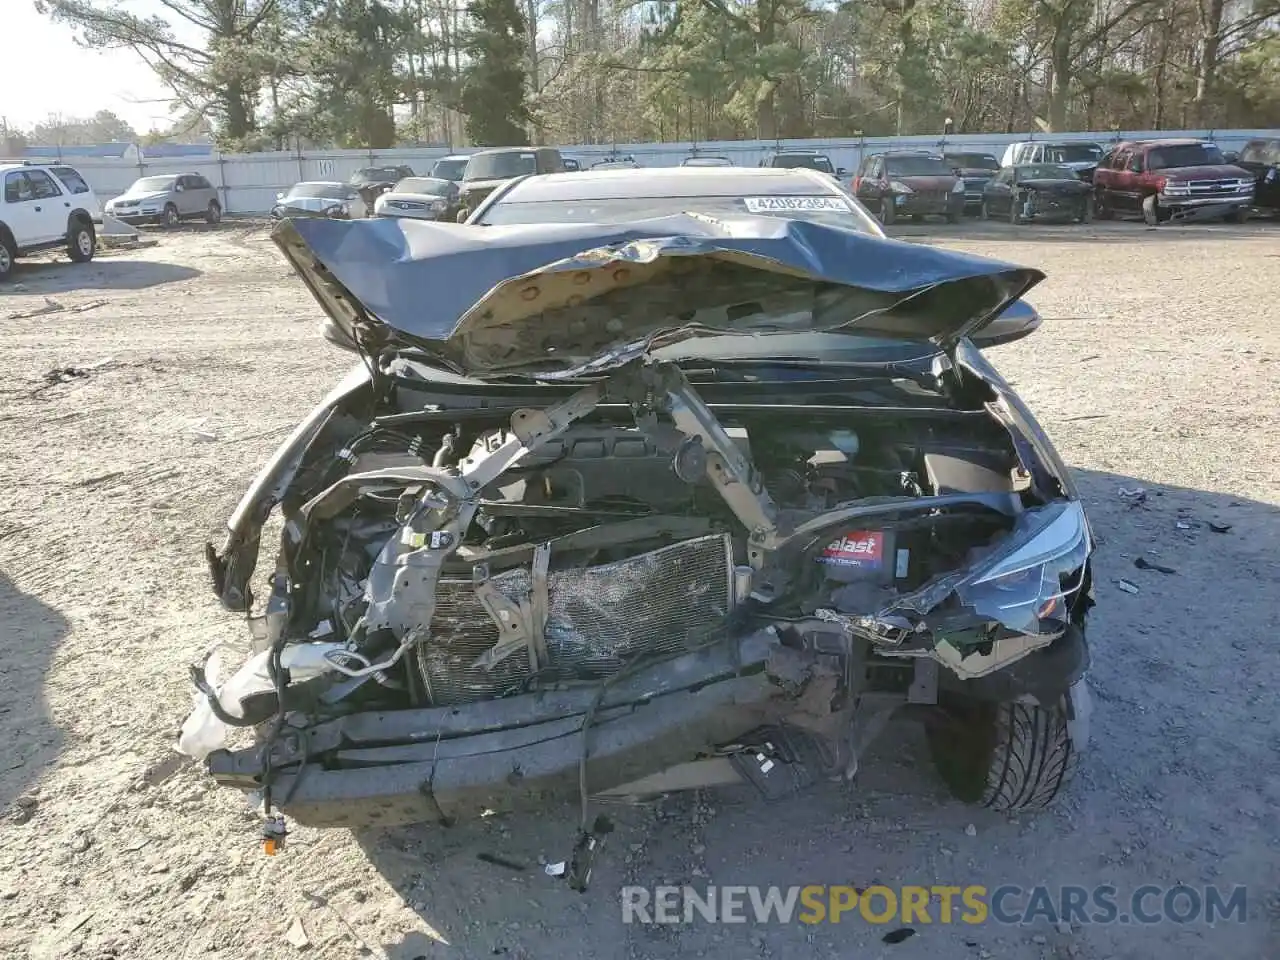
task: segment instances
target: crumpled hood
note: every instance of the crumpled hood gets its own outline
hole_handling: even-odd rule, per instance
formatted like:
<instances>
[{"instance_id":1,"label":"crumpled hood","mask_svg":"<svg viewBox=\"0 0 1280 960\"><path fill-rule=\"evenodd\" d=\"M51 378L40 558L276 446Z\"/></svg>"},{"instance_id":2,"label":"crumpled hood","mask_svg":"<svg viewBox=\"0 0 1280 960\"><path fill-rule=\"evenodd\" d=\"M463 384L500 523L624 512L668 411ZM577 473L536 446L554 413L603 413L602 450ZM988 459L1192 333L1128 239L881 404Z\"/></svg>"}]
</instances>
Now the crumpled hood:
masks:
<instances>
[{"instance_id":1,"label":"crumpled hood","mask_svg":"<svg viewBox=\"0 0 1280 960\"><path fill-rule=\"evenodd\" d=\"M460 374L482 378L514 373L563 373L616 366L648 350L700 335L787 333L852 329L875 335L932 342L946 349L987 323L1044 277L1038 270L810 222L766 217L711 217L685 214L621 224L545 224L484 227L394 218L352 222L317 220L284 221L273 230L274 239L336 326L365 352L396 344L423 347Z\"/></svg>"}]
</instances>

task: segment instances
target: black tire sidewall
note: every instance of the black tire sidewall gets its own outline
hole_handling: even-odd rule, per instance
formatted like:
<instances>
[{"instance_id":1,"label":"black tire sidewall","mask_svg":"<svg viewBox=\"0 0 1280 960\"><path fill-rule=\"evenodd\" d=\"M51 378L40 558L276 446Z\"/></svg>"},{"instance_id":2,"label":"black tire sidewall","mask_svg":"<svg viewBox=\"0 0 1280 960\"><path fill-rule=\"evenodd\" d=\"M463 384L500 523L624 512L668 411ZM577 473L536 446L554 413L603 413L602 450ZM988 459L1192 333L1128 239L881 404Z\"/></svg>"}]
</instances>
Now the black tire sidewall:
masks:
<instances>
[{"instance_id":1,"label":"black tire sidewall","mask_svg":"<svg viewBox=\"0 0 1280 960\"><path fill-rule=\"evenodd\" d=\"M92 224L78 221L73 224L68 232L67 241L67 251L70 258L75 262L90 262L96 253L96 232ZM87 254L82 251L79 242L82 234L87 234L89 238L89 250Z\"/></svg>"},{"instance_id":2,"label":"black tire sidewall","mask_svg":"<svg viewBox=\"0 0 1280 960\"><path fill-rule=\"evenodd\" d=\"M896 213L891 199L887 197L882 197L880 203L880 218L883 225L892 225L896 220Z\"/></svg>"},{"instance_id":3,"label":"black tire sidewall","mask_svg":"<svg viewBox=\"0 0 1280 960\"><path fill-rule=\"evenodd\" d=\"M176 206L171 203L164 208L163 217L163 225L170 228L179 225L180 219Z\"/></svg>"},{"instance_id":4,"label":"black tire sidewall","mask_svg":"<svg viewBox=\"0 0 1280 960\"><path fill-rule=\"evenodd\" d=\"M16 265L17 254L16 247L8 237L8 236L0 233L0 245L7 254L7 267L0 272L0 282L7 281L12 275Z\"/></svg>"},{"instance_id":5,"label":"black tire sidewall","mask_svg":"<svg viewBox=\"0 0 1280 960\"><path fill-rule=\"evenodd\" d=\"M206 219L208 223L213 224L219 223L221 219L221 209L220 204L216 201L210 201L206 211Z\"/></svg>"}]
</instances>

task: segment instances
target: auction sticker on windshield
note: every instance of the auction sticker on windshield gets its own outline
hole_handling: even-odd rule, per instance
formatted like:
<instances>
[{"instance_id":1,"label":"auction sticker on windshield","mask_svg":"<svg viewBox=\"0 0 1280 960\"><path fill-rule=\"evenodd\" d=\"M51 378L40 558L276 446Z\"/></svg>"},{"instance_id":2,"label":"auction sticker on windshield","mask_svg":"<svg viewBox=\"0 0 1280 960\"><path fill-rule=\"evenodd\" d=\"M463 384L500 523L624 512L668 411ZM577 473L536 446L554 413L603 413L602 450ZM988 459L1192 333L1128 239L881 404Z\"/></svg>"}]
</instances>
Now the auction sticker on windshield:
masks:
<instances>
[{"instance_id":1,"label":"auction sticker on windshield","mask_svg":"<svg viewBox=\"0 0 1280 960\"><path fill-rule=\"evenodd\" d=\"M848 212L852 209L850 205L837 197L831 196L767 196L765 197L746 197L743 201L748 211L753 214L762 213L800 211L825 211Z\"/></svg>"}]
</instances>

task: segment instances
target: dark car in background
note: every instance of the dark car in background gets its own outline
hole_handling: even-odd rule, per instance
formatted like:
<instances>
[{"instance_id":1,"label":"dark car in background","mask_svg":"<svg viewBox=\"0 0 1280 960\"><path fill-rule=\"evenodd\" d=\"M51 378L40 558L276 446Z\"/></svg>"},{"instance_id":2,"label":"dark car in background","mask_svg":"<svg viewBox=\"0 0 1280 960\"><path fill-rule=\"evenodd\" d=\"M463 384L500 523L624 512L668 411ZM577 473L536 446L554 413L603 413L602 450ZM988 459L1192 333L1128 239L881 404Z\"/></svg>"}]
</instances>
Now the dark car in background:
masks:
<instances>
[{"instance_id":1,"label":"dark car in background","mask_svg":"<svg viewBox=\"0 0 1280 960\"><path fill-rule=\"evenodd\" d=\"M1238 154L1235 164L1255 177L1253 206L1280 217L1280 138L1249 140Z\"/></svg>"},{"instance_id":2,"label":"dark car in background","mask_svg":"<svg viewBox=\"0 0 1280 960\"><path fill-rule=\"evenodd\" d=\"M788 150L772 152L760 161L759 166L785 169L802 168L815 170L833 177L843 177L848 173L842 168L835 167L829 156L816 151L806 150Z\"/></svg>"},{"instance_id":3,"label":"dark car in background","mask_svg":"<svg viewBox=\"0 0 1280 960\"><path fill-rule=\"evenodd\" d=\"M461 181L470 155L450 155L436 160L432 167L430 177L456 182Z\"/></svg>"},{"instance_id":4,"label":"dark car in background","mask_svg":"<svg viewBox=\"0 0 1280 960\"><path fill-rule=\"evenodd\" d=\"M1099 144L1089 141L1055 141L1051 140L1037 141L1014 142L1007 146L1001 161L1001 167L1035 163L1051 163L1064 165L1072 169L1077 177L1087 182L1092 182L1093 173L1104 154L1103 148Z\"/></svg>"},{"instance_id":5,"label":"dark car in background","mask_svg":"<svg viewBox=\"0 0 1280 960\"><path fill-rule=\"evenodd\" d=\"M1001 168L999 160L989 153L948 151L943 154L944 158L953 168L955 173L964 181L966 212L975 212L980 208L984 188Z\"/></svg>"},{"instance_id":6,"label":"dark car in background","mask_svg":"<svg viewBox=\"0 0 1280 960\"><path fill-rule=\"evenodd\" d=\"M920 221L926 216L942 216L950 223L957 223L965 208L966 196L965 183L956 173L951 164L940 155L922 151L888 151L864 156L852 185L854 194L887 225L894 223L899 216L908 216Z\"/></svg>"},{"instance_id":7,"label":"dark car in background","mask_svg":"<svg viewBox=\"0 0 1280 960\"><path fill-rule=\"evenodd\" d=\"M1101 219L1119 215L1140 215L1150 226L1177 219L1222 219L1234 223L1244 222L1254 201L1255 175L1248 170L1227 162L1220 149L1211 142L1193 139L1144 140L1119 143L1096 170L1094 180L1096 214Z\"/></svg>"},{"instance_id":8,"label":"dark car in background","mask_svg":"<svg viewBox=\"0 0 1280 960\"><path fill-rule=\"evenodd\" d=\"M324 217L336 219L356 219L366 217L371 209L365 203L358 189L352 184L333 181L308 181L295 184L288 192L277 193L277 201L270 211L271 219L318 217Z\"/></svg>"},{"instance_id":9,"label":"dark car in background","mask_svg":"<svg viewBox=\"0 0 1280 960\"><path fill-rule=\"evenodd\" d=\"M372 210L377 197L390 189L403 178L416 176L413 170L409 165L393 165L361 168L353 173L347 182L358 190L368 210Z\"/></svg>"},{"instance_id":10,"label":"dark car in background","mask_svg":"<svg viewBox=\"0 0 1280 960\"><path fill-rule=\"evenodd\" d=\"M1093 217L1093 191L1091 186L1079 179L1074 170L1062 164L1039 163L1035 164L1021 164L1002 169L985 186L981 203L981 218L1006 217L1013 223L1057 219L1088 223Z\"/></svg>"},{"instance_id":11,"label":"dark car in background","mask_svg":"<svg viewBox=\"0 0 1280 960\"><path fill-rule=\"evenodd\" d=\"M470 156L462 176L460 187L458 221L465 220L488 195L504 183L514 178L532 174L564 172L565 168L562 156L557 149L545 147L521 147L517 148L495 148L482 150Z\"/></svg>"}]
</instances>

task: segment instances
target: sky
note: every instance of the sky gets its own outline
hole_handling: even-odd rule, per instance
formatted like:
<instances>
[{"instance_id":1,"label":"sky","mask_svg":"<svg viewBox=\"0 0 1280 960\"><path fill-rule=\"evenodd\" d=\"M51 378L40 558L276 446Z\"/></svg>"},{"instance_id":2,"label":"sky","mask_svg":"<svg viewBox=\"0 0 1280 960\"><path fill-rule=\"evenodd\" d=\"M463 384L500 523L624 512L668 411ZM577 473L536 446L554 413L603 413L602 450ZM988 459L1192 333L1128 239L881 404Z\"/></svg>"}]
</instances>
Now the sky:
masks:
<instances>
[{"instance_id":1,"label":"sky","mask_svg":"<svg viewBox=\"0 0 1280 960\"><path fill-rule=\"evenodd\" d=\"M89 51L76 44L71 27L36 12L32 0L0 0L4 10L0 32L0 116L12 127L26 129L56 113L66 118L88 117L102 109L111 110L143 134L154 127L164 129L171 121L168 111L170 95L141 60L130 50ZM126 7L141 16L164 10L155 0L129 0Z\"/></svg>"}]
</instances>

